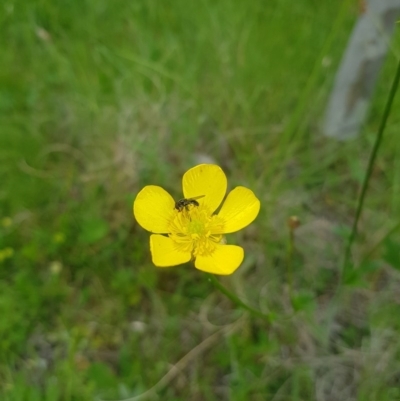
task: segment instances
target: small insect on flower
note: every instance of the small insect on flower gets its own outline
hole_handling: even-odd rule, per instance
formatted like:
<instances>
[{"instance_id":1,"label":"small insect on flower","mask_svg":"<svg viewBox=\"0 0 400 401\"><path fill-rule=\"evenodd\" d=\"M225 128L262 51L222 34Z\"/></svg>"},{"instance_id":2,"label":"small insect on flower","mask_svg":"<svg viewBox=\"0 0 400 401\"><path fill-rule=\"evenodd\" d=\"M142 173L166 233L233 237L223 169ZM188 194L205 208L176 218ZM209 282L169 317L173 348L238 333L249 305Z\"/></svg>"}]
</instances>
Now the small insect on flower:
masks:
<instances>
[{"instance_id":1,"label":"small insect on flower","mask_svg":"<svg viewBox=\"0 0 400 401\"><path fill-rule=\"evenodd\" d=\"M181 199L176 202L175 203L175 209L181 212L185 209L188 211L190 205L197 206L199 206L199 204L196 200L202 198L206 195L200 195L202 196L198 196L190 198L185 198Z\"/></svg>"},{"instance_id":2,"label":"small insect on flower","mask_svg":"<svg viewBox=\"0 0 400 401\"><path fill-rule=\"evenodd\" d=\"M237 245L227 243L225 235L238 231L250 224L258 215L260 207L260 201L250 189L238 186L231 191L224 200L227 188L227 179L222 169L216 165L201 164L190 169L183 175L182 182L183 198L177 201L166 191L162 187L155 185L147 185L136 196L133 206L133 213L138 223L145 229L150 232L150 249L153 263L159 267L165 267L179 265L193 260L196 268L205 272L223 275L232 274L242 263L244 256L244 249Z\"/></svg>"}]
</instances>

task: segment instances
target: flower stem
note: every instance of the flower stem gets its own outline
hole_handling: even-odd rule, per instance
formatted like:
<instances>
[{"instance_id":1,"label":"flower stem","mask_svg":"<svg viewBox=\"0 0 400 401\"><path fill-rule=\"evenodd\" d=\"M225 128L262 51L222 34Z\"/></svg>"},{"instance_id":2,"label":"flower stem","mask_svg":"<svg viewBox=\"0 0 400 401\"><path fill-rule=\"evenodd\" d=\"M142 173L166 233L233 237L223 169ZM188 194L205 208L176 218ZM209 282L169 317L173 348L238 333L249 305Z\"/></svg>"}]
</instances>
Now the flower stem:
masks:
<instances>
[{"instance_id":1,"label":"flower stem","mask_svg":"<svg viewBox=\"0 0 400 401\"><path fill-rule=\"evenodd\" d=\"M293 281L293 269L292 265L293 261L294 245L294 233L292 229L289 229L289 237L287 253L287 281L289 288L290 295L292 293Z\"/></svg>"},{"instance_id":2,"label":"flower stem","mask_svg":"<svg viewBox=\"0 0 400 401\"><path fill-rule=\"evenodd\" d=\"M271 323L271 316L249 306L242 301L233 293L220 283L214 275L210 274L208 274L208 280L224 295L238 306L246 310L252 314L253 315L261 318L265 320L269 323Z\"/></svg>"},{"instance_id":3,"label":"flower stem","mask_svg":"<svg viewBox=\"0 0 400 401\"><path fill-rule=\"evenodd\" d=\"M372 151L369 160L366 173L364 179L361 190L361 193L358 202L356 213L351 232L346 246L341 276L341 281L343 280L348 264L353 243L357 234L358 223L361 215L368 186L377 154L382 140L388 117L389 117L392 105L398 86L400 78L400 60L399 60L396 73L390 90L382 118Z\"/></svg>"}]
</instances>

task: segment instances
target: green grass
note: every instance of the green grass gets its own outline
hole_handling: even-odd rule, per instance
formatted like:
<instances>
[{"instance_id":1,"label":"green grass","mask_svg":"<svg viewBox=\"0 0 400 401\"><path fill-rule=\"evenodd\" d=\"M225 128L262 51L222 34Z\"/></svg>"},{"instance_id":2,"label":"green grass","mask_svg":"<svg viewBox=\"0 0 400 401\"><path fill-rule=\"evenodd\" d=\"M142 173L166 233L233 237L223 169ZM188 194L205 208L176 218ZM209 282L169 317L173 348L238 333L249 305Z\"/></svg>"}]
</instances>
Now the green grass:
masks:
<instances>
[{"instance_id":1,"label":"green grass","mask_svg":"<svg viewBox=\"0 0 400 401\"><path fill-rule=\"evenodd\" d=\"M343 252L369 156L389 90L400 45L398 31L384 67L365 129L357 140L339 144L320 135L319 125L337 66L357 14L355 4L332 1L211 1L81 1L11 0L0 6L1 49L0 81L0 251L12 248L0 262L0 399L7 401L70 401L129 398L151 389L165 400L384 401L400 400L400 275L400 231L391 229L400 223L400 116L400 96L396 99L373 173L354 249L354 266L345 278L340 298L333 298ZM177 198L181 197L181 174L207 156L226 171L230 187L241 184L252 188L262 202L261 214L251 226L233 238L247 250L244 264L235 274L220 281L251 305L276 316L271 329L261 320L244 316L190 265L165 270L154 267L149 257L148 236L133 220L131 209L135 194L146 184L162 185ZM294 286L288 290L287 262L288 232L286 221L290 215L298 215L302 223L297 232L292 265ZM332 61L325 67L322 58ZM176 363L181 370L170 370Z\"/></svg>"}]
</instances>

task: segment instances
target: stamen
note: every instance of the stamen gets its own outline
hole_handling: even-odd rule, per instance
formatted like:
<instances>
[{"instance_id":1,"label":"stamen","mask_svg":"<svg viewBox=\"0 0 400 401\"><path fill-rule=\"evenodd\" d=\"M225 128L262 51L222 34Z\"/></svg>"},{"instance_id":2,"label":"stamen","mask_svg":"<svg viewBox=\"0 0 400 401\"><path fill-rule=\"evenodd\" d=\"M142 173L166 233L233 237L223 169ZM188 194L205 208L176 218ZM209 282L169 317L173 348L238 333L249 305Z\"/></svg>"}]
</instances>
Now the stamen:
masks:
<instances>
[{"instance_id":1,"label":"stamen","mask_svg":"<svg viewBox=\"0 0 400 401\"><path fill-rule=\"evenodd\" d=\"M212 215L211 211L206 206L193 206L187 209L180 211L176 211L170 225L170 232L169 237L173 240L177 250L184 252L191 252L194 257L199 256L206 256L212 254L216 247L216 245L222 241L223 237L222 233L224 224L222 219L216 215Z\"/></svg>"}]
</instances>

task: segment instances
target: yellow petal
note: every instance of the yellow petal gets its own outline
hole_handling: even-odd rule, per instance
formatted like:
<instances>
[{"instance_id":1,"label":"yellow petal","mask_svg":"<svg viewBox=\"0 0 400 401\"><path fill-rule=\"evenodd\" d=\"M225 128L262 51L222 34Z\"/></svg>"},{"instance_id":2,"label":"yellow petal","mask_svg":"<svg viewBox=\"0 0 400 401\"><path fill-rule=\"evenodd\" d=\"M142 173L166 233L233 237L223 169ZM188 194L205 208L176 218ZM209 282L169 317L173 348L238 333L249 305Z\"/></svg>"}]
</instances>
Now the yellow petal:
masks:
<instances>
[{"instance_id":1,"label":"yellow petal","mask_svg":"<svg viewBox=\"0 0 400 401\"><path fill-rule=\"evenodd\" d=\"M226 193L227 181L225 174L219 166L208 164L201 164L190 169L183 175L183 192L185 198L191 198L201 196L203 196L197 200L199 204L207 205L213 213L220 205Z\"/></svg>"},{"instance_id":2,"label":"yellow petal","mask_svg":"<svg viewBox=\"0 0 400 401\"><path fill-rule=\"evenodd\" d=\"M169 233L169 225L174 212L175 202L171 195L162 188L158 186L149 185L143 188L138 194L133 204L133 213L138 223L145 229L151 232L158 233Z\"/></svg>"},{"instance_id":3,"label":"yellow petal","mask_svg":"<svg viewBox=\"0 0 400 401\"><path fill-rule=\"evenodd\" d=\"M168 237L161 235L154 234L150 236L150 248L152 256L152 260L155 265L159 267L164 267L173 266L181 264L188 262L191 258L191 252L181 252L177 251L172 240Z\"/></svg>"},{"instance_id":4,"label":"yellow petal","mask_svg":"<svg viewBox=\"0 0 400 401\"><path fill-rule=\"evenodd\" d=\"M220 217L224 220L224 229L223 233L231 233L237 231L250 224L258 215L260 207L260 202L256 197L252 191L247 188L239 186L232 190L228 195L218 215Z\"/></svg>"},{"instance_id":5,"label":"yellow petal","mask_svg":"<svg viewBox=\"0 0 400 401\"><path fill-rule=\"evenodd\" d=\"M243 248L233 245L217 245L215 251L209 256L198 256L195 261L195 267L200 270L211 273L221 275L227 275L231 274L239 267L242 262L244 257L244 253Z\"/></svg>"}]
</instances>

